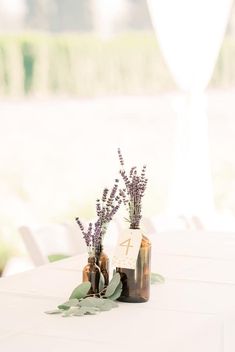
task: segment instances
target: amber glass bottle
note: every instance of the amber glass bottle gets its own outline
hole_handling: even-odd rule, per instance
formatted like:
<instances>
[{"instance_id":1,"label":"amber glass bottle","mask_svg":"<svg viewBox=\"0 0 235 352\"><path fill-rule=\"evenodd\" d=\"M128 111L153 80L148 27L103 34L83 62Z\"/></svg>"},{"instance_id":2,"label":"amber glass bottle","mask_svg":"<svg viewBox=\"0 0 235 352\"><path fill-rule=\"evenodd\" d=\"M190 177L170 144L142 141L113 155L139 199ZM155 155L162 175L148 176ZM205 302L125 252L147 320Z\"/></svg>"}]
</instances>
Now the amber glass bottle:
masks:
<instances>
[{"instance_id":1,"label":"amber glass bottle","mask_svg":"<svg viewBox=\"0 0 235 352\"><path fill-rule=\"evenodd\" d=\"M117 268L116 267L116 271L120 273L122 282L123 284L123 288L122 293L118 300L124 302L137 303L148 302L150 295L150 288L151 266L151 244L149 240L146 236L142 235L142 239L140 248L135 269Z\"/></svg>"},{"instance_id":2,"label":"amber glass bottle","mask_svg":"<svg viewBox=\"0 0 235 352\"><path fill-rule=\"evenodd\" d=\"M95 294L99 292L100 271L100 269L96 264L96 257L94 256L90 256L88 259L88 264L84 267L83 272L83 282L90 281L91 285L91 288L88 294Z\"/></svg>"},{"instance_id":3,"label":"amber glass bottle","mask_svg":"<svg viewBox=\"0 0 235 352\"><path fill-rule=\"evenodd\" d=\"M96 264L99 266L100 270L104 277L105 282L105 286L107 286L109 283L109 257L104 253L103 249L103 245L101 243L96 249L95 255L96 257Z\"/></svg>"}]
</instances>

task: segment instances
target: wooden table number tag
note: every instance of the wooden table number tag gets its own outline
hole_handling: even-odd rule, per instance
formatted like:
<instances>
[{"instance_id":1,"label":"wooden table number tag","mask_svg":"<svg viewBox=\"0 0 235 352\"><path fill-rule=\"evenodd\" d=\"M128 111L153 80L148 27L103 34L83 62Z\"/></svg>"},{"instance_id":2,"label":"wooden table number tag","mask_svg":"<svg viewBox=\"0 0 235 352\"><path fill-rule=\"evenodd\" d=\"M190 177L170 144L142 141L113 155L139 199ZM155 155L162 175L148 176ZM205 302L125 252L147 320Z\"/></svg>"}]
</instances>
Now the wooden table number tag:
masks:
<instances>
[{"instance_id":1,"label":"wooden table number tag","mask_svg":"<svg viewBox=\"0 0 235 352\"><path fill-rule=\"evenodd\" d=\"M138 229L128 229L130 230L123 231L120 235L118 239L118 241L114 251L114 255L113 257L112 264L117 267L127 268L131 269L135 269L138 255L141 243L142 237L142 231Z\"/></svg>"}]
</instances>

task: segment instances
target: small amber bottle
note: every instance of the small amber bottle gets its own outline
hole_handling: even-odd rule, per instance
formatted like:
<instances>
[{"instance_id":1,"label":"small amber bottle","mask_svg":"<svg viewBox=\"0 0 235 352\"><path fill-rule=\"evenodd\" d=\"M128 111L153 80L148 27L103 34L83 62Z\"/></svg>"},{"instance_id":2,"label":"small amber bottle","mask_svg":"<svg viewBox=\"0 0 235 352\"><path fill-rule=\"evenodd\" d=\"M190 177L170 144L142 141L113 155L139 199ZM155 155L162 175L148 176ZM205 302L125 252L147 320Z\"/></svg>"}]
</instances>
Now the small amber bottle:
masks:
<instances>
[{"instance_id":1,"label":"small amber bottle","mask_svg":"<svg viewBox=\"0 0 235 352\"><path fill-rule=\"evenodd\" d=\"M150 295L150 289L151 267L151 244L148 238L144 235L142 235L142 239L135 269L116 268L116 272L120 272L122 282L123 284L123 288L122 293L118 300L125 302L135 303L148 302Z\"/></svg>"},{"instance_id":2,"label":"small amber bottle","mask_svg":"<svg viewBox=\"0 0 235 352\"><path fill-rule=\"evenodd\" d=\"M88 259L88 264L84 267L83 272L83 282L85 282L90 281L91 285L91 288L88 294L95 294L99 292L100 271L100 269L96 264L96 257L94 256L90 256Z\"/></svg>"},{"instance_id":3,"label":"small amber bottle","mask_svg":"<svg viewBox=\"0 0 235 352\"><path fill-rule=\"evenodd\" d=\"M101 243L96 249L95 255L96 257L96 264L99 266L100 270L104 277L105 285L106 287L109 283L109 257L104 253L103 249L103 245Z\"/></svg>"}]
</instances>

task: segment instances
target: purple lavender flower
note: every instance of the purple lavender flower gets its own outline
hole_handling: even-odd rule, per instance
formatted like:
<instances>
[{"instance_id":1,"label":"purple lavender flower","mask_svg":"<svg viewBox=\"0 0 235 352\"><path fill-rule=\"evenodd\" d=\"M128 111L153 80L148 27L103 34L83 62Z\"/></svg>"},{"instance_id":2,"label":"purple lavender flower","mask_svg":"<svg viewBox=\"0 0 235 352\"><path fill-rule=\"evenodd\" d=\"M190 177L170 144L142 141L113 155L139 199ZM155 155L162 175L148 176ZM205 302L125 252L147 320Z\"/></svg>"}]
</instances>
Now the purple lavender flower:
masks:
<instances>
[{"instance_id":1,"label":"purple lavender flower","mask_svg":"<svg viewBox=\"0 0 235 352\"><path fill-rule=\"evenodd\" d=\"M140 221L142 217L141 213L142 207L142 199L144 195L147 185L148 181L146 177L146 165L143 166L140 176L138 175L137 170L135 166L131 168L129 174L129 178L124 168L124 160L120 148L118 150L118 155L121 167L120 173L124 182L126 188L122 190L119 190L119 194L122 199L124 204L128 207L129 216L130 228L135 229L139 228Z\"/></svg>"},{"instance_id":2,"label":"purple lavender flower","mask_svg":"<svg viewBox=\"0 0 235 352\"><path fill-rule=\"evenodd\" d=\"M113 217L117 212L122 202L122 197L118 193L118 185L119 181L117 178L110 192L106 187L103 191L101 200L99 199L96 200L96 209L97 219L94 224L90 223L86 232L82 223L79 218L76 218L76 221L82 233L89 251L95 252L98 247L99 249L101 245L108 226Z\"/></svg>"},{"instance_id":3,"label":"purple lavender flower","mask_svg":"<svg viewBox=\"0 0 235 352\"><path fill-rule=\"evenodd\" d=\"M85 240L87 247L90 247L92 244L92 223L89 223L87 231L86 232L82 223L78 217L77 216L76 221L77 223L80 228L81 231L83 235L83 237Z\"/></svg>"}]
</instances>

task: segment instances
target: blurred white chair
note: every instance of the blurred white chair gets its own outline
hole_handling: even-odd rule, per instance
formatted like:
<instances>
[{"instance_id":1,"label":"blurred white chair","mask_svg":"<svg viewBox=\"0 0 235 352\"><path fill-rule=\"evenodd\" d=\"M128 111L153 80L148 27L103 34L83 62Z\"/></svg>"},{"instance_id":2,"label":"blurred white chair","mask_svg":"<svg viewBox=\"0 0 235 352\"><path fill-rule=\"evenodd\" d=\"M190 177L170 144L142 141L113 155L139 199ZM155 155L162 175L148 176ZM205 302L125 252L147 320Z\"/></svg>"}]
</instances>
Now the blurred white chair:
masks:
<instances>
[{"instance_id":1,"label":"blurred white chair","mask_svg":"<svg viewBox=\"0 0 235 352\"><path fill-rule=\"evenodd\" d=\"M47 263L50 261L49 258L54 259L84 253L86 250L85 242L84 241L76 223L74 224L53 224L42 226L37 228L33 228L28 226L23 226L19 228L19 232L29 255L32 261L35 266L39 266Z\"/></svg>"},{"instance_id":2,"label":"blurred white chair","mask_svg":"<svg viewBox=\"0 0 235 352\"><path fill-rule=\"evenodd\" d=\"M26 271L34 268L35 266L30 258L23 256L16 256L9 259L9 260L4 268L2 275L2 277L6 277L12 275L18 274L18 273Z\"/></svg>"}]
</instances>

